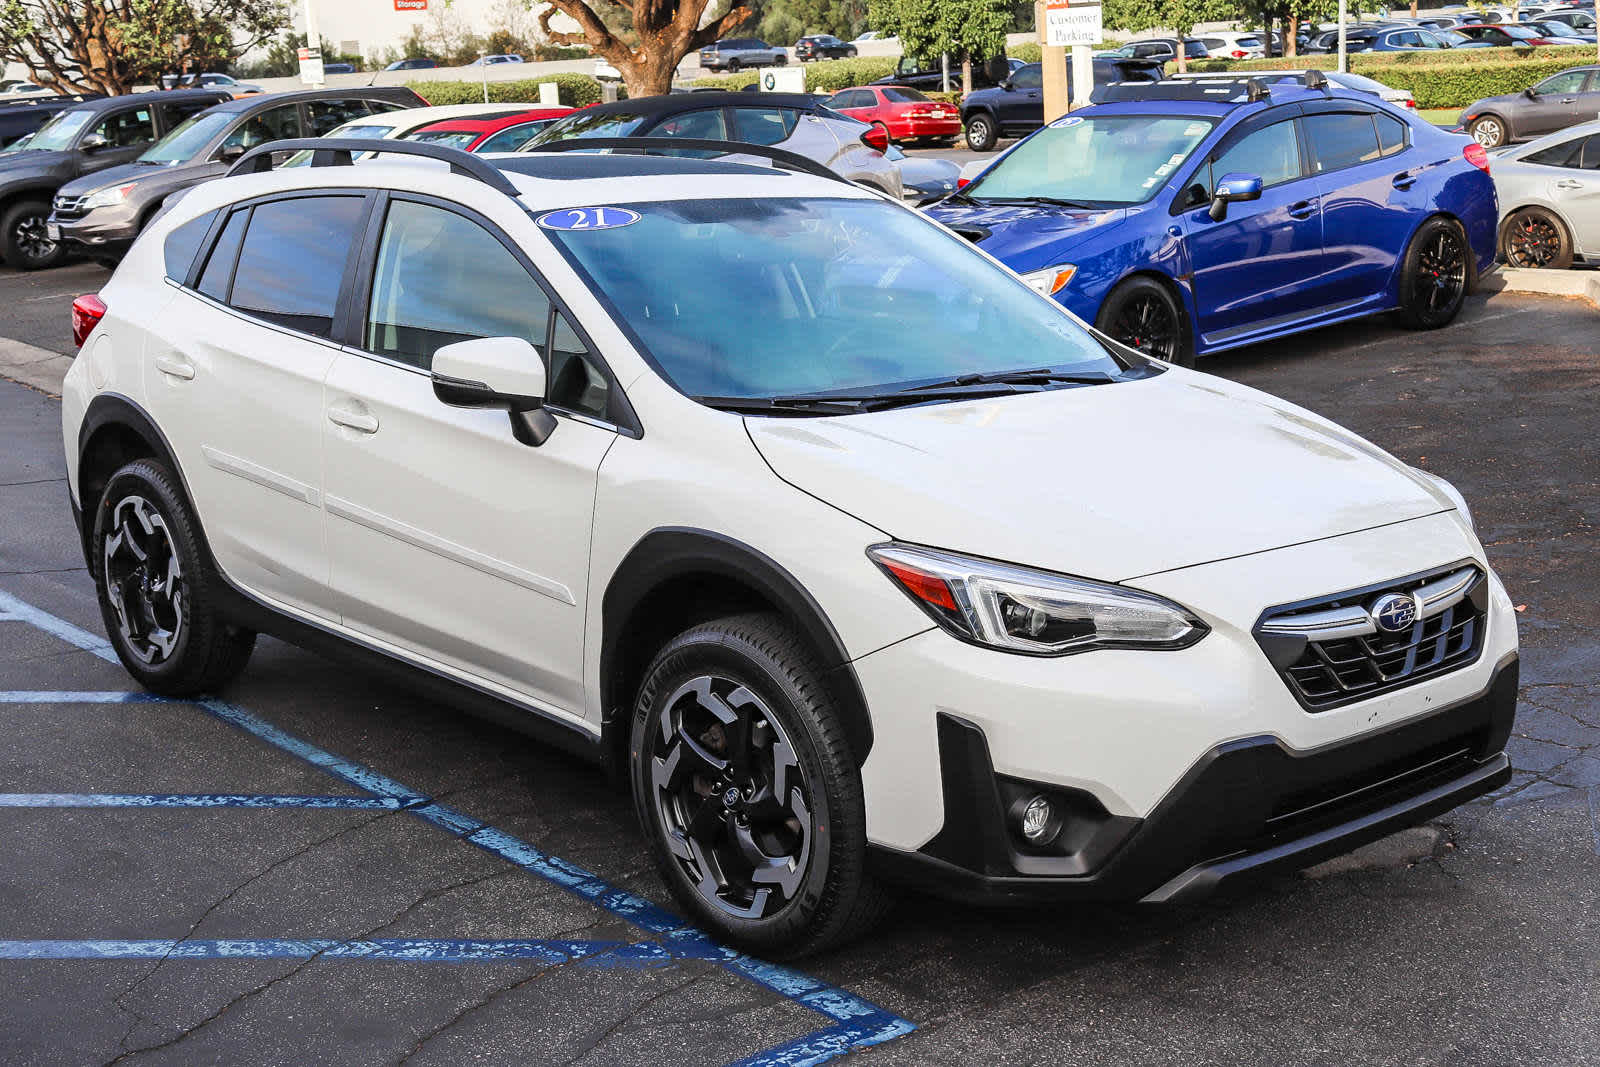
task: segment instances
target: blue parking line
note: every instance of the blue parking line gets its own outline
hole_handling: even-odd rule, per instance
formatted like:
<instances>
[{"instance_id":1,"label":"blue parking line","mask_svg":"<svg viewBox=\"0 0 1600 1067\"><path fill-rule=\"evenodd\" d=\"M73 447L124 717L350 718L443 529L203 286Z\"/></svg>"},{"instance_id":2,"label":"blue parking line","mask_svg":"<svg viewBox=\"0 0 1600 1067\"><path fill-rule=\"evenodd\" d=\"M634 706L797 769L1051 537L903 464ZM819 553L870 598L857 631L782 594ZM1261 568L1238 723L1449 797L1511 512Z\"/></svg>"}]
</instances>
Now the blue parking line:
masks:
<instances>
[{"instance_id":1,"label":"blue parking line","mask_svg":"<svg viewBox=\"0 0 1600 1067\"><path fill-rule=\"evenodd\" d=\"M915 1025L853 994L796 971L750 957L716 943L709 936L649 900L610 884L599 876L472 817L434 801L369 768L329 752L227 702L208 698L194 703L217 718L380 798L454 836L486 851L658 937L658 942L624 946L628 950L603 954L633 965L679 959L708 960L832 1021L834 1025L739 1061L740 1067L790 1067L819 1064L855 1049L888 1041L915 1030ZM103 639L1 592L0 609L114 663L117 659ZM111 700L112 694L57 693L9 693L14 703L73 702L80 697L105 697L101 702L140 702ZM65 699L50 701L39 699L52 694Z\"/></svg>"},{"instance_id":2,"label":"blue parking line","mask_svg":"<svg viewBox=\"0 0 1600 1067\"><path fill-rule=\"evenodd\" d=\"M146 692L66 691L0 691L0 704L80 703L84 704L127 703L153 703L166 702L166 698Z\"/></svg>"},{"instance_id":3,"label":"blue parking line","mask_svg":"<svg viewBox=\"0 0 1600 1067\"><path fill-rule=\"evenodd\" d=\"M0 794L0 808L280 808L382 810L401 810L402 801L387 797L227 794L34 794Z\"/></svg>"},{"instance_id":4,"label":"blue parking line","mask_svg":"<svg viewBox=\"0 0 1600 1067\"><path fill-rule=\"evenodd\" d=\"M518 939L490 940L444 939L267 939L123 940L0 940L0 959L196 960L201 959L311 959L458 963L507 962L582 963L589 966L624 968L639 966L639 958L617 951L631 947L618 942Z\"/></svg>"}]
</instances>

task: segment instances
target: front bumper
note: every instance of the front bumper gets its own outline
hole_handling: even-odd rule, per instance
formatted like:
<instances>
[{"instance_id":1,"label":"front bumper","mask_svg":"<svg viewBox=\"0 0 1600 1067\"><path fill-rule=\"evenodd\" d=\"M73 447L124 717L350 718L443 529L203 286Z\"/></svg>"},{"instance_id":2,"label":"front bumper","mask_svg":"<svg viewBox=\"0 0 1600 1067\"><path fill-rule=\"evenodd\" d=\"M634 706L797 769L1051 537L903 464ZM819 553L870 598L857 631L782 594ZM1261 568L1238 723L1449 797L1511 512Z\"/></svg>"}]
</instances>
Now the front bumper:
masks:
<instances>
[{"instance_id":1,"label":"front bumper","mask_svg":"<svg viewBox=\"0 0 1600 1067\"><path fill-rule=\"evenodd\" d=\"M882 876L949 896L992 902L1071 899L1107 899L1164 902L1193 899L1247 878L1304 867L1445 812L1506 782L1512 772L1504 748L1512 727L1518 690L1518 660L1514 652L1497 664L1487 689L1471 698L1385 731L1299 753L1269 734L1230 741L1207 752L1145 819L1109 814L1086 794L1044 786L1070 814L1061 834L1073 847L1054 855L1030 854L1009 824L1005 791L1033 792L1033 785L997 778L982 729L953 715L941 714L936 734L946 823L937 836L914 853L874 844L870 861Z\"/></svg>"},{"instance_id":2,"label":"front bumper","mask_svg":"<svg viewBox=\"0 0 1600 1067\"><path fill-rule=\"evenodd\" d=\"M66 217L57 212L52 212L49 223L60 228L61 239L90 249L120 252L126 252L140 232L139 218L127 204L113 207L99 208L77 217Z\"/></svg>"}]
</instances>

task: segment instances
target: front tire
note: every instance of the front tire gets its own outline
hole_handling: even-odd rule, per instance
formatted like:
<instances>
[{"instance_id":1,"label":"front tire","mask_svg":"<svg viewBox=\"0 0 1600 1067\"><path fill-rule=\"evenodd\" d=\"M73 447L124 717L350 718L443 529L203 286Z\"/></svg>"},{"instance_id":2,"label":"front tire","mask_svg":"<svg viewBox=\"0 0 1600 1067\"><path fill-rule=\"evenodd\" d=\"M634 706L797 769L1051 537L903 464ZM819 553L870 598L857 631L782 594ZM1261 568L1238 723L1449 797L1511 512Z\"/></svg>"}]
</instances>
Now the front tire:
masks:
<instances>
[{"instance_id":1,"label":"front tire","mask_svg":"<svg viewBox=\"0 0 1600 1067\"><path fill-rule=\"evenodd\" d=\"M46 228L51 209L48 202L29 200L12 205L0 219L0 233L5 261L18 270L31 271L53 267L65 259L66 249L63 242L49 240Z\"/></svg>"},{"instance_id":2,"label":"front tire","mask_svg":"<svg viewBox=\"0 0 1600 1067\"><path fill-rule=\"evenodd\" d=\"M748 614L712 620L678 635L657 654L640 689L633 713L630 763L635 806L659 870L678 902L697 924L722 941L774 959L811 953L854 937L879 918L887 898L866 871L865 813L860 777L818 661L792 627L770 614Z\"/></svg>"},{"instance_id":3,"label":"front tire","mask_svg":"<svg viewBox=\"0 0 1600 1067\"><path fill-rule=\"evenodd\" d=\"M1472 122L1468 129L1469 134L1484 148L1497 148L1507 143L1509 135L1504 120L1496 115L1484 115Z\"/></svg>"},{"instance_id":4,"label":"front tire","mask_svg":"<svg viewBox=\"0 0 1600 1067\"><path fill-rule=\"evenodd\" d=\"M1572 267L1574 256L1573 242L1569 233L1559 217L1544 208L1531 207L1512 213L1501 229L1500 252L1510 266L1524 268L1566 269Z\"/></svg>"},{"instance_id":5,"label":"front tire","mask_svg":"<svg viewBox=\"0 0 1600 1067\"><path fill-rule=\"evenodd\" d=\"M1097 329L1119 343L1166 362L1187 367L1196 365L1193 340L1184 315L1176 298L1166 286L1150 277L1140 276L1121 282L1103 301L1095 323Z\"/></svg>"},{"instance_id":6,"label":"front tire","mask_svg":"<svg viewBox=\"0 0 1600 1067\"><path fill-rule=\"evenodd\" d=\"M970 150L980 152L992 151L998 140L998 132L993 119L989 115L980 113L969 117L965 124L965 139Z\"/></svg>"},{"instance_id":7,"label":"front tire","mask_svg":"<svg viewBox=\"0 0 1600 1067\"><path fill-rule=\"evenodd\" d=\"M1470 280L1470 260L1466 236L1457 223L1437 216L1424 222L1408 247L1403 261L1399 287L1399 306L1395 317L1402 326L1413 329L1436 329L1447 325L1456 317L1464 303Z\"/></svg>"},{"instance_id":8,"label":"front tire","mask_svg":"<svg viewBox=\"0 0 1600 1067\"><path fill-rule=\"evenodd\" d=\"M741 61L734 59L728 62L726 69L728 73L738 73L742 68Z\"/></svg>"},{"instance_id":9,"label":"front tire","mask_svg":"<svg viewBox=\"0 0 1600 1067\"><path fill-rule=\"evenodd\" d=\"M241 673L254 647L256 633L229 625L219 612L216 604L221 582L202 554L198 525L166 465L143 458L121 467L109 480L94 513L91 560L102 616L112 645L127 670L143 687L166 696L187 697L216 691Z\"/></svg>"}]
</instances>

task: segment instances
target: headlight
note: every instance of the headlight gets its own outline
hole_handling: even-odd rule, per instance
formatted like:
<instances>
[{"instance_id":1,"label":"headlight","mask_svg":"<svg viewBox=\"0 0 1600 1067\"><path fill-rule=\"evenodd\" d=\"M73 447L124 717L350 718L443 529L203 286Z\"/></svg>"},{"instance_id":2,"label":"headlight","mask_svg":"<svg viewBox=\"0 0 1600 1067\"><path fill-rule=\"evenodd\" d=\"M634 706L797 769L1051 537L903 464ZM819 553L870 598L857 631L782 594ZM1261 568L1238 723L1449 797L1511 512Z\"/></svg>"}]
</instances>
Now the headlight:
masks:
<instances>
[{"instance_id":1,"label":"headlight","mask_svg":"<svg viewBox=\"0 0 1600 1067\"><path fill-rule=\"evenodd\" d=\"M132 183L126 185L111 187L97 191L89 196L84 202L83 207L87 209L92 209L111 206L122 203L126 198L128 193L135 187Z\"/></svg>"},{"instance_id":2,"label":"headlight","mask_svg":"<svg viewBox=\"0 0 1600 1067\"><path fill-rule=\"evenodd\" d=\"M1021 275L1022 280L1037 292L1047 296L1052 296L1068 285L1075 273L1077 266L1070 264L1061 264L1034 271Z\"/></svg>"},{"instance_id":3,"label":"headlight","mask_svg":"<svg viewBox=\"0 0 1600 1067\"><path fill-rule=\"evenodd\" d=\"M1439 476L1420 468L1412 467L1411 469L1435 486L1449 498L1465 520L1469 528L1476 532L1475 522L1469 507L1464 497L1453 484Z\"/></svg>"},{"instance_id":4,"label":"headlight","mask_svg":"<svg viewBox=\"0 0 1600 1067\"><path fill-rule=\"evenodd\" d=\"M913 546L887 544L870 547L867 554L942 627L963 640L1001 650L1032 655L1062 655L1101 648L1180 649L1194 644L1208 632L1206 625L1181 606L1157 596L1127 588Z\"/></svg>"}]
</instances>

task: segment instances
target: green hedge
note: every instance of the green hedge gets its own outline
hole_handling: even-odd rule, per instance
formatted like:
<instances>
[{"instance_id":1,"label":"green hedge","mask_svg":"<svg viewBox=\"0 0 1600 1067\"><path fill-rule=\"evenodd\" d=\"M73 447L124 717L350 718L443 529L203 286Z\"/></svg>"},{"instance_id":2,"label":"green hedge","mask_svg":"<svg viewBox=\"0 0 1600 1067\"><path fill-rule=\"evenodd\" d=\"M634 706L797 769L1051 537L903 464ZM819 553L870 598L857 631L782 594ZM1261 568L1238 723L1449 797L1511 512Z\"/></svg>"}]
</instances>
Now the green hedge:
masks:
<instances>
[{"instance_id":1,"label":"green hedge","mask_svg":"<svg viewBox=\"0 0 1600 1067\"><path fill-rule=\"evenodd\" d=\"M805 75L805 91L815 93L830 93L843 89L865 84L893 74L898 62L897 57L859 57L850 59L828 60L802 65ZM735 89L758 82L759 70L752 69L734 74L701 77L688 83L691 87L709 87Z\"/></svg>"},{"instance_id":2,"label":"green hedge","mask_svg":"<svg viewBox=\"0 0 1600 1067\"><path fill-rule=\"evenodd\" d=\"M1349 71L1413 93L1419 109L1459 108L1483 97L1516 93L1568 67L1594 61L1591 47L1578 47L1535 49L1530 55L1500 55L1511 50L1470 50L1471 60L1463 61L1464 53L1452 51L1441 53L1355 53L1348 57ZM1315 68L1329 70L1336 66L1335 56L1320 55L1234 62L1206 61L1189 64L1190 71L1211 73L1262 70Z\"/></svg>"},{"instance_id":3,"label":"green hedge","mask_svg":"<svg viewBox=\"0 0 1600 1067\"><path fill-rule=\"evenodd\" d=\"M557 83L562 106L578 107L599 102L602 98L600 83L588 75L576 73L558 73L531 79L488 83L488 95L490 103L525 103L536 105L539 101L539 84L547 82ZM434 106L483 102L484 86L481 81L408 81L407 86Z\"/></svg>"}]
</instances>

